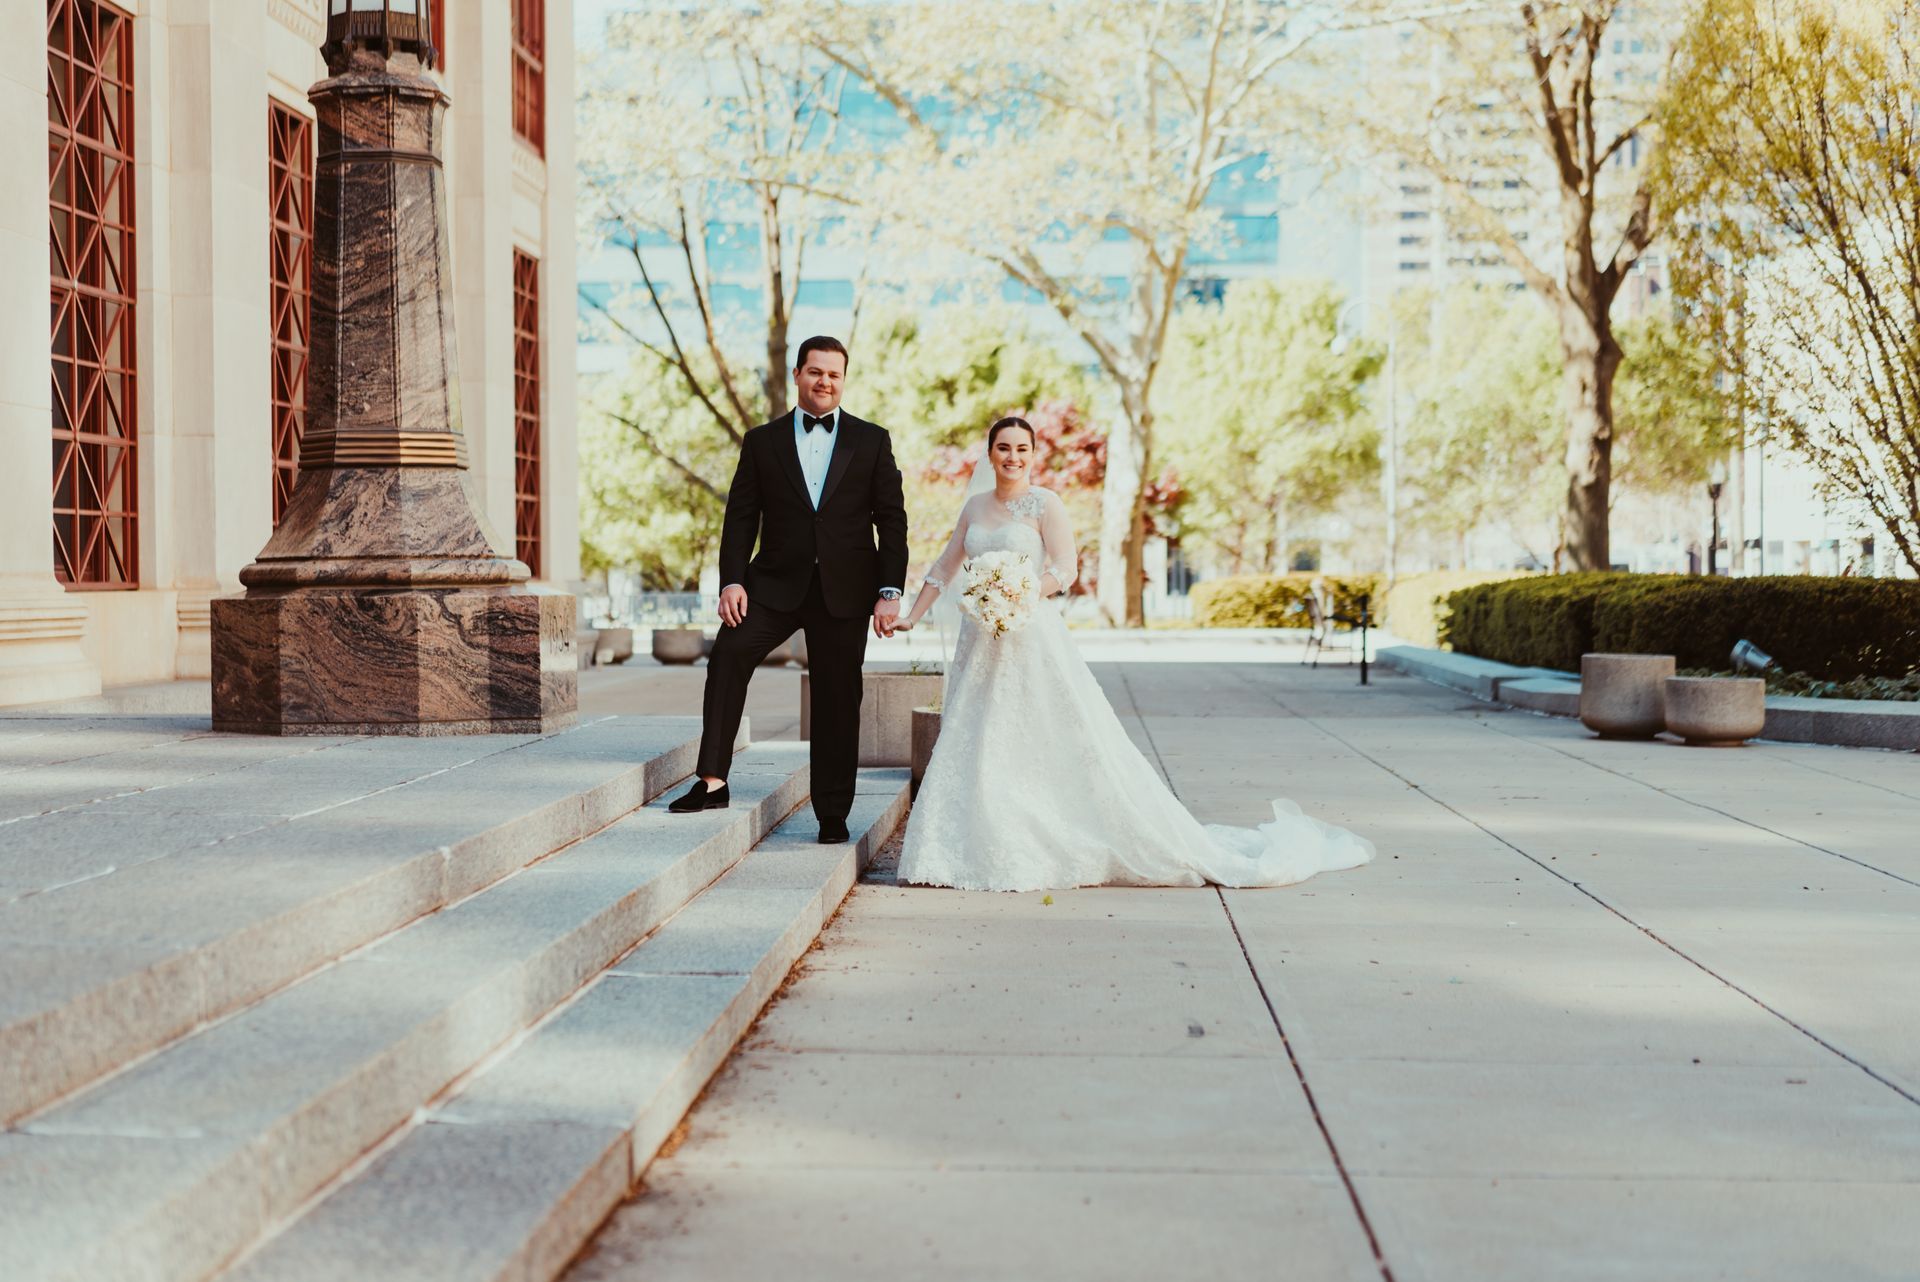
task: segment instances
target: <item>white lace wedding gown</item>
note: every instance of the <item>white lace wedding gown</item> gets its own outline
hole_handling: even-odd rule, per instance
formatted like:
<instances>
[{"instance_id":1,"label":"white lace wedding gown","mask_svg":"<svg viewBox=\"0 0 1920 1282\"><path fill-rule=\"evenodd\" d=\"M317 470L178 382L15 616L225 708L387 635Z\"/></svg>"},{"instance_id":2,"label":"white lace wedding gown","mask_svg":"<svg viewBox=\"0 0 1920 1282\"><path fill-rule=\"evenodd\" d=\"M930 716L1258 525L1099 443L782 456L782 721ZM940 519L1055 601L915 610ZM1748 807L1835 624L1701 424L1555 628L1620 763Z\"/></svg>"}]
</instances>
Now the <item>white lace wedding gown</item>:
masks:
<instances>
[{"instance_id":1,"label":"white lace wedding gown","mask_svg":"<svg viewBox=\"0 0 1920 1282\"><path fill-rule=\"evenodd\" d=\"M1252 830L1200 823L1191 816L1133 744L1069 636L1057 604L1047 601L1024 628L997 639L969 618L963 619L946 685L941 732L909 820L898 876L901 882L982 890L1024 891L1094 885L1195 886L1208 883L1238 887L1283 885L1366 862L1374 854L1371 842L1304 814L1292 802L1274 801L1274 819ZM967 557L999 549L1024 554L1043 572L1043 592L1056 592L1072 582L1078 559L1065 506L1056 494L1036 486L1005 504L988 492L967 500L951 540L925 580L944 589Z\"/></svg>"}]
</instances>

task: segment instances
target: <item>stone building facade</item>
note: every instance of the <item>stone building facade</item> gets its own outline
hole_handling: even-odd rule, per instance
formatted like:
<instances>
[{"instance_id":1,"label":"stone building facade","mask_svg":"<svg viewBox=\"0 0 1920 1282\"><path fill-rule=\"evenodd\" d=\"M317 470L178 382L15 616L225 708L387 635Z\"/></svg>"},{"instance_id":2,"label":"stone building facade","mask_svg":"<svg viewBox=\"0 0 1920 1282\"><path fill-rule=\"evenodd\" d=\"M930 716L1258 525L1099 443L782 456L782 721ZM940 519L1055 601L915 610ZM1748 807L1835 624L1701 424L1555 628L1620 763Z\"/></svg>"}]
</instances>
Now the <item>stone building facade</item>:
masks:
<instances>
[{"instance_id":1,"label":"stone building facade","mask_svg":"<svg viewBox=\"0 0 1920 1282\"><path fill-rule=\"evenodd\" d=\"M328 0L15 0L0 28L0 147L12 179L0 189L0 706L85 695L107 686L208 675L210 598L239 588L237 575L268 539L291 484L304 412L316 132L305 91L327 73L320 57ZM575 315L572 0L421 0L433 9L443 57L438 73L450 96L446 148L462 416L475 488L487 517L541 581L564 585L578 577L574 401Z\"/></svg>"}]
</instances>

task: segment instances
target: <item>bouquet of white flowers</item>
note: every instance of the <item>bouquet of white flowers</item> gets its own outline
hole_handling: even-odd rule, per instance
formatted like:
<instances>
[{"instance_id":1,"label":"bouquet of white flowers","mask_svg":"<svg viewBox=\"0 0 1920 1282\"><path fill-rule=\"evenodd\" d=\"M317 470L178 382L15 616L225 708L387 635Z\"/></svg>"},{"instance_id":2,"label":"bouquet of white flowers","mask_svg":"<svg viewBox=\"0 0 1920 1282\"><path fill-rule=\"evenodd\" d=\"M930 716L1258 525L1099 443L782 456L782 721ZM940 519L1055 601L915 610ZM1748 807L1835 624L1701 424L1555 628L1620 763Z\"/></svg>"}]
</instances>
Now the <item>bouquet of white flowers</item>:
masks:
<instances>
[{"instance_id":1,"label":"bouquet of white flowers","mask_svg":"<svg viewBox=\"0 0 1920 1282\"><path fill-rule=\"evenodd\" d=\"M1039 579L1028 557L1012 551L999 550L987 552L967 560L961 567L965 585L960 592L961 609L999 638L1023 627L1031 618L1039 596Z\"/></svg>"}]
</instances>

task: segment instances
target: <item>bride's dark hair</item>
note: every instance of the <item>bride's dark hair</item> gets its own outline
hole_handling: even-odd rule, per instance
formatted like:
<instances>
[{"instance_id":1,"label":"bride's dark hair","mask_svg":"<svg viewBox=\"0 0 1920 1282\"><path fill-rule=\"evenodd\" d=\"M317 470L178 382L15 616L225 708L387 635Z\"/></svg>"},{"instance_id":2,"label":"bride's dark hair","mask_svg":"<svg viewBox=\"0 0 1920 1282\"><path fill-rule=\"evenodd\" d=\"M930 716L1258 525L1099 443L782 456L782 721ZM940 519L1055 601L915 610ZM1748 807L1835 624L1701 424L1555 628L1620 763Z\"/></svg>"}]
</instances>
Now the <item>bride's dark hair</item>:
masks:
<instances>
[{"instance_id":1,"label":"bride's dark hair","mask_svg":"<svg viewBox=\"0 0 1920 1282\"><path fill-rule=\"evenodd\" d=\"M994 422L989 431L987 446L990 451L998 435L1002 430L1016 427L1027 431L1031 442L1037 449L1037 435L1029 422L1025 419L1016 415L1010 415L1001 418Z\"/></svg>"}]
</instances>

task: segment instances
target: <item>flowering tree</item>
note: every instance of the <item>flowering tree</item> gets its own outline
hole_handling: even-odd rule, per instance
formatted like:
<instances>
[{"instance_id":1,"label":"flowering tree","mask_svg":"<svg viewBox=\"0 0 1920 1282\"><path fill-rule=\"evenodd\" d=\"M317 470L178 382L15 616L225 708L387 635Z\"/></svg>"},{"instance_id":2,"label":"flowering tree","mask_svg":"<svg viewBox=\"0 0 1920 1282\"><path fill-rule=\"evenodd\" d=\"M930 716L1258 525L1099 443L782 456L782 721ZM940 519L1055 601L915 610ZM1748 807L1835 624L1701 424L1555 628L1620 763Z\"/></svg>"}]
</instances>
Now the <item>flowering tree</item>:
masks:
<instances>
[{"instance_id":1,"label":"flowering tree","mask_svg":"<svg viewBox=\"0 0 1920 1282\"><path fill-rule=\"evenodd\" d=\"M1286 570L1290 540L1300 521L1322 514L1361 483L1378 477L1379 434L1366 408L1364 386L1381 366L1382 352L1371 344L1336 342L1341 297L1331 284L1244 282L1230 289L1222 306L1187 304L1175 315L1163 383L1172 409L1160 423L1167 455L1176 462L1192 493L1187 524L1223 554L1233 574Z\"/></svg>"},{"instance_id":2,"label":"flowering tree","mask_svg":"<svg viewBox=\"0 0 1920 1282\"><path fill-rule=\"evenodd\" d=\"M847 74L814 50L776 12L751 22L725 7L642 9L610 20L605 45L582 57L579 138L584 243L611 248L630 260L639 284L630 299L586 298L604 324L681 383L714 429L732 442L786 404L790 318L811 242L820 238L827 212L804 188L811 170L837 144L839 100ZM648 424L603 406L623 422L638 445L695 475L711 494L724 495L726 473L702 476ZM730 332L718 296L756 274L758 335ZM743 363L738 353L758 346L759 354Z\"/></svg>"},{"instance_id":3,"label":"flowering tree","mask_svg":"<svg viewBox=\"0 0 1920 1282\"><path fill-rule=\"evenodd\" d=\"M1439 544L1453 546L1455 565L1466 565L1468 537L1475 530L1500 527L1542 564L1550 559L1560 506L1555 479L1561 472L1564 435L1556 337L1538 324L1538 303L1502 289L1458 289L1408 293L1398 329L1400 377L1411 391L1404 415L1400 457L1406 522ZM1734 447L1736 422L1717 388L1711 349L1664 318L1649 317L1620 326L1619 341L1624 354L1615 391L1610 500L1627 493L1670 497L1701 493L1713 461Z\"/></svg>"},{"instance_id":4,"label":"flowering tree","mask_svg":"<svg viewBox=\"0 0 1920 1282\"><path fill-rule=\"evenodd\" d=\"M1852 5L1795 0L1706 0L1687 35L1665 123L1676 139L1667 168L1682 212L1682 291L1727 350L1748 409L1819 469L1831 494L1862 506L1884 527L1908 566L1920 573L1920 5L1911 0Z\"/></svg>"},{"instance_id":5,"label":"flowering tree","mask_svg":"<svg viewBox=\"0 0 1920 1282\"><path fill-rule=\"evenodd\" d=\"M1036 457L1030 481L1059 493L1066 504L1075 526L1081 569L1071 590L1073 595L1091 594L1098 586L1099 545L1097 539L1098 496L1102 494L1107 472L1109 434L1093 425L1083 406L1075 400L1049 399L1028 407L1017 404L1006 406L1004 412L1025 418L1034 428ZM978 442L937 447L927 458L920 472L923 479L952 495L969 482L983 452ZM1189 496L1177 473L1169 466L1146 488L1143 505L1147 532L1171 536L1177 532L1177 516Z\"/></svg>"},{"instance_id":6,"label":"flowering tree","mask_svg":"<svg viewBox=\"0 0 1920 1282\"><path fill-rule=\"evenodd\" d=\"M1665 75L1661 49L1672 32L1662 0L1635 5L1630 25L1618 0L1529 0L1466 6L1381 35L1373 73L1358 83L1328 124L1360 153L1372 153L1403 188L1417 179L1445 219L1428 234L1463 241L1462 250L1440 245L1442 253L1474 263L1473 247L1488 249L1512 269L1552 316L1558 341L1565 483L1561 536L1562 560L1573 569L1608 569L1615 380L1623 355L1614 330L1614 307L1630 274L1659 229L1649 163L1639 163L1660 141L1652 112Z\"/></svg>"},{"instance_id":7,"label":"flowering tree","mask_svg":"<svg viewBox=\"0 0 1920 1282\"><path fill-rule=\"evenodd\" d=\"M1324 31L1354 21L1346 7L1298 3L1168 3L1158 0L1049 4L1033 0L983 7L923 2L841 6L815 31L815 46L891 107L904 134L884 167L843 175L835 191L850 204L884 211L919 235L974 255L1044 302L1087 349L1118 405L1106 461L1100 539L1102 609L1115 621L1142 624L1142 556L1155 463L1155 386L1194 250L1223 231L1208 198L1222 175L1260 162L1290 114L1278 108L1277 76Z\"/></svg>"}]
</instances>

